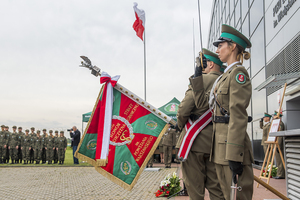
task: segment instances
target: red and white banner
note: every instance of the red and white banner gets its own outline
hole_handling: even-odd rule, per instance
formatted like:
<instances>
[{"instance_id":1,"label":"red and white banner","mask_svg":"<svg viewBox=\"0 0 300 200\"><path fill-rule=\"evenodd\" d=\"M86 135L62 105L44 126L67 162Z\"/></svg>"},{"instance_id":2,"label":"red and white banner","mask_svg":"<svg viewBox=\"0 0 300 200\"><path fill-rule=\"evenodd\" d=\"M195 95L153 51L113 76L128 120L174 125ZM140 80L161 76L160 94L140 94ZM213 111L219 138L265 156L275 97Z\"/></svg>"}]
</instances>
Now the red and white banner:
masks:
<instances>
[{"instance_id":1,"label":"red and white banner","mask_svg":"<svg viewBox=\"0 0 300 200\"><path fill-rule=\"evenodd\" d=\"M187 158L192 145L194 141L197 136L212 120L212 110L210 109L208 109L205 113L198 118L194 123L189 119L185 126L186 133L183 139L178 153L178 157L180 161L184 162Z\"/></svg>"},{"instance_id":2,"label":"red and white banner","mask_svg":"<svg viewBox=\"0 0 300 200\"><path fill-rule=\"evenodd\" d=\"M105 86L104 86L102 99L100 107L101 110L104 110L104 112L101 112L99 118L99 122L100 126L98 128L97 146L102 147L100 148L96 148L95 160L96 160L100 167L101 166L105 166L107 162L107 160L109 149L109 145L111 129L112 118L113 98L113 88L116 84L120 76L115 76L111 79L110 75L105 72L102 72L100 80L100 84L105 83Z\"/></svg>"},{"instance_id":3,"label":"red and white banner","mask_svg":"<svg viewBox=\"0 0 300 200\"><path fill-rule=\"evenodd\" d=\"M143 35L145 27L145 14L144 10L139 9L137 8L138 4L135 2L134 1L134 6L133 6L136 18L136 19L133 25L133 29L136 31L136 35L143 41Z\"/></svg>"}]
</instances>

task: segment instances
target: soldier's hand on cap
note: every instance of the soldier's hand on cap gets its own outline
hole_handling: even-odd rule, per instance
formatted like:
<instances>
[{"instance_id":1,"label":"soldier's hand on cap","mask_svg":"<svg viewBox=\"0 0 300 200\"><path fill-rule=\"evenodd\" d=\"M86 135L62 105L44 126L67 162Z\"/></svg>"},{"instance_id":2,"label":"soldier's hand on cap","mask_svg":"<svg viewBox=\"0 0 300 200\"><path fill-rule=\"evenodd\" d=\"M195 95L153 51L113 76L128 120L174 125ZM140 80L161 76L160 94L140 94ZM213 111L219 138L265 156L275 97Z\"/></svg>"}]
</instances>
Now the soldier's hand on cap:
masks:
<instances>
[{"instance_id":1,"label":"soldier's hand on cap","mask_svg":"<svg viewBox=\"0 0 300 200\"><path fill-rule=\"evenodd\" d=\"M238 162L229 160L229 166L232 172L232 177L235 184L237 184L237 180L236 175L241 175L243 171L243 166L241 162Z\"/></svg>"},{"instance_id":2,"label":"soldier's hand on cap","mask_svg":"<svg viewBox=\"0 0 300 200\"><path fill-rule=\"evenodd\" d=\"M195 78L202 75L202 71L201 62L199 57L196 58L196 64L197 62L195 70L194 77Z\"/></svg>"}]
</instances>

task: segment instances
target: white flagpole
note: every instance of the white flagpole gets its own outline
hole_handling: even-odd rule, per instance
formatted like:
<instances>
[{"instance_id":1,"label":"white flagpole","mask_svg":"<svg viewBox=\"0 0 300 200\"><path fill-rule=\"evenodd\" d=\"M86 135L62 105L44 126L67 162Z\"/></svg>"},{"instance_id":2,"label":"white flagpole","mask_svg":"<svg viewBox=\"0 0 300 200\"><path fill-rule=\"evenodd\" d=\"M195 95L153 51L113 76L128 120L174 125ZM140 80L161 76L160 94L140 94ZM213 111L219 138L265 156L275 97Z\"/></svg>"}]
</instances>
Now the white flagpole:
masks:
<instances>
[{"instance_id":1,"label":"white flagpole","mask_svg":"<svg viewBox=\"0 0 300 200\"><path fill-rule=\"evenodd\" d=\"M145 28L144 30L144 99L146 102L146 43L145 40L146 42L145 37Z\"/></svg>"}]
</instances>

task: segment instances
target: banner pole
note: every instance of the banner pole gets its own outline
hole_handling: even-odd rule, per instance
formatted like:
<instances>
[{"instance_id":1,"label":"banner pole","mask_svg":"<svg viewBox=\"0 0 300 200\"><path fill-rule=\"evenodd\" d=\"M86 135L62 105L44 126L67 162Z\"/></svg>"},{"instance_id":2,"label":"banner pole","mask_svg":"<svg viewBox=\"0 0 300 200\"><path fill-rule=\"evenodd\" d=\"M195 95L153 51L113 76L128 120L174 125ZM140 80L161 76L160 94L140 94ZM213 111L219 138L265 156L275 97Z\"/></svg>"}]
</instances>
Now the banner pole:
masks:
<instances>
[{"instance_id":1,"label":"banner pole","mask_svg":"<svg viewBox=\"0 0 300 200\"><path fill-rule=\"evenodd\" d=\"M146 51L145 36L145 29L144 31L144 99L146 102Z\"/></svg>"}]
</instances>

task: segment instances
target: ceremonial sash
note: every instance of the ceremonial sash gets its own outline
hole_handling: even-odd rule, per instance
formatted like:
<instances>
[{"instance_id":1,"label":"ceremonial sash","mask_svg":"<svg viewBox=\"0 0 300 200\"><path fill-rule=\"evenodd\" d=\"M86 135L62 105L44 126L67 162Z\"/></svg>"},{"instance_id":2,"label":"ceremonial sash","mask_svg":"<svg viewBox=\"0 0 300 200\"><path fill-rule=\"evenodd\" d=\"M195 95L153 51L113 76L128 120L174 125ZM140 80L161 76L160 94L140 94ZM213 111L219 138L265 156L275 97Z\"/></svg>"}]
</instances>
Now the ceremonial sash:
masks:
<instances>
[{"instance_id":1,"label":"ceremonial sash","mask_svg":"<svg viewBox=\"0 0 300 200\"><path fill-rule=\"evenodd\" d=\"M185 126L186 133L182 141L178 154L178 158L183 162L187 159L188 155L189 152L194 141L197 136L212 120L212 109L208 109L205 113L198 118L195 122L193 122L189 119Z\"/></svg>"}]
</instances>

